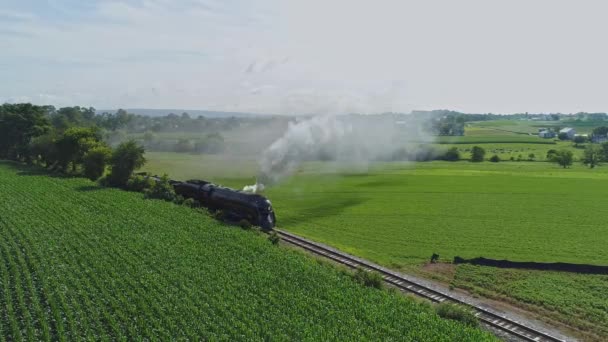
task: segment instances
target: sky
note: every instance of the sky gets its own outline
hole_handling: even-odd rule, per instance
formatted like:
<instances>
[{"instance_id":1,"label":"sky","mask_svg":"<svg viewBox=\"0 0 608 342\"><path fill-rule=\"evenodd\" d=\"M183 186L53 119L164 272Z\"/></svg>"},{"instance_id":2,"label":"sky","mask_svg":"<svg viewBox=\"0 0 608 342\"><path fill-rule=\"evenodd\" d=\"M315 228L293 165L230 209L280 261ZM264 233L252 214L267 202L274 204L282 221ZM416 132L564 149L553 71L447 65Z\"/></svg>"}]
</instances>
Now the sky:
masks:
<instances>
[{"instance_id":1,"label":"sky","mask_svg":"<svg viewBox=\"0 0 608 342\"><path fill-rule=\"evenodd\" d=\"M128 0L121 1L69 0L0 0L0 102L29 102L62 106L91 106L101 109L126 108L164 108L197 109L283 114L318 114L402 112L419 109L449 109L472 113L559 112L608 112L608 47L606 43L608 3L604 1L518 0L373 1L343 0Z\"/></svg>"}]
</instances>

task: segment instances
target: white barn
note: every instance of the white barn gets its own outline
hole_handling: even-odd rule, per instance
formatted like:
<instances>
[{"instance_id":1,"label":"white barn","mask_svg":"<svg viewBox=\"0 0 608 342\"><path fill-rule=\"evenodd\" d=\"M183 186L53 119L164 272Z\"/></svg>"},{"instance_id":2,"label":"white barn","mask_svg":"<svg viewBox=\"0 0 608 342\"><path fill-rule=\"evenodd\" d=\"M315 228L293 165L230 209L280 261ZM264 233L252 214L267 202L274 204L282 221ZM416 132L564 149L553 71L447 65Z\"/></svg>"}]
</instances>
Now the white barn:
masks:
<instances>
[{"instance_id":1,"label":"white barn","mask_svg":"<svg viewBox=\"0 0 608 342\"><path fill-rule=\"evenodd\" d=\"M567 134L568 138L569 139L573 139L576 133L574 129L569 127L567 127L562 129L561 129L559 133L563 133Z\"/></svg>"}]
</instances>

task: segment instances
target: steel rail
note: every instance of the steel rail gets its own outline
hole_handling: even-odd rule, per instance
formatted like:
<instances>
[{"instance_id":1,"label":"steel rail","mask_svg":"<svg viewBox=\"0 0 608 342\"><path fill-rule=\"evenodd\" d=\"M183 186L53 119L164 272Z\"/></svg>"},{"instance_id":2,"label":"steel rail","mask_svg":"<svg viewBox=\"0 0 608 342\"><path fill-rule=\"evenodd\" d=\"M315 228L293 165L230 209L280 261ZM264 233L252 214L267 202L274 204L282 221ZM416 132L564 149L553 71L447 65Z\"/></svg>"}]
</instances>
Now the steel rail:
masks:
<instances>
[{"instance_id":1,"label":"steel rail","mask_svg":"<svg viewBox=\"0 0 608 342\"><path fill-rule=\"evenodd\" d=\"M378 272L382 277L385 282L398 288L403 291L410 292L416 295L438 303L445 302L453 302L473 309L477 318L484 323L501 330L526 341L541 342L541 341L564 342L563 340L499 314L482 307L464 301L451 295L431 288L425 285L406 278L398 274L366 261L327 247L285 231L274 229L282 240L311 252L352 268L360 268L365 270Z\"/></svg>"}]
</instances>

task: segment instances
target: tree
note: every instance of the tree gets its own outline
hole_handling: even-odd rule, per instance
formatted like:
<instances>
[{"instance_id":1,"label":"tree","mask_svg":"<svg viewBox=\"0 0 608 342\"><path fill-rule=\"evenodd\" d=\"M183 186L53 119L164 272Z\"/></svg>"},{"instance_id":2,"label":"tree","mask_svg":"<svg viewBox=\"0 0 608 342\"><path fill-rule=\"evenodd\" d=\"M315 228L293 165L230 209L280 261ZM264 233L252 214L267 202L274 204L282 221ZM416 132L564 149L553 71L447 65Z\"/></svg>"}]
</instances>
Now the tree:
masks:
<instances>
[{"instance_id":1,"label":"tree","mask_svg":"<svg viewBox=\"0 0 608 342\"><path fill-rule=\"evenodd\" d=\"M564 168L568 167L568 166L572 165L573 161L573 154L571 151L567 150L559 150L561 151L557 151L552 160L553 161Z\"/></svg>"},{"instance_id":2,"label":"tree","mask_svg":"<svg viewBox=\"0 0 608 342\"><path fill-rule=\"evenodd\" d=\"M602 148L596 145L589 144L585 149L582 162L583 162L583 164L587 165L591 168L593 168L597 165L599 165L600 161L601 161L603 152Z\"/></svg>"},{"instance_id":3,"label":"tree","mask_svg":"<svg viewBox=\"0 0 608 342\"><path fill-rule=\"evenodd\" d=\"M29 160L31 156L29 154L29 144L33 138L44 134L50 130L50 124L46 117L46 111L45 107L37 106L27 103L22 104L5 104L0 107L0 158L5 158L17 160Z\"/></svg>"},{"instance_id":4,"label":"tree","mask_svg":"<svg viewBox=\"0 0 608 342\"><path fill-rule=\"evenodd\" d=\"M58 154L56 143L57 138L55 133L52 131L48 133L34 138L30 141L29 148L29 154L33 160L38 161L43 163L45 167L49 168L57 162Z\"/></svg>"},{"instance_id":5,"label":"tree","mask_svg":"<svg viewBox=\"0 0 608 342\"><path fill-rule=\"evenodd\" d=\"M459 151L457 147L450 147L446 152L444 156L444 160L449 161L457 161L460 159L460 155Z\"/></svg>"},{"instance_id":6,"label":"tree","mask_svg":"<svg viewBox=\"0 0 608 342\"><path fill-rule=\"evenodd\" d=\"M101 142L101 136L96 128L75 127L71 127L66 130L62 136L58 138L56 142L57 158L58 165L63 171L67 171L67 168L70 163L72 164L72 171L75 172L77 166L83 162L84 155L92 148L98 146Z\"/></svg>"},{"instance_id":7,"label":"tree","mask_svg":"<svg viewBox=\"0 0 608 342\"><path fill-rule=\"evenodd\" d=\"M94 181L100 178L103 174L105 170L107 162L108 162L111 156L112 152L110 148L104 145L100 145L90 149L85 155L83 160L84 168L84 175L91 180Z\"/></svg>"},{"instance_id":8,"label":"tree","mask_svg":"<svg viewBox=\"0 0 608 342\"><path fill-rule=\"evenodd\" d=\"M557 150L553 149L551 149L547 151L546 158L549 161L553 161L554 158L557 153ZM608 151L608 145L607 147L607 153Z\"/></svg>"},{"instance_id":9,"label":"tree","mask_svg":"<svg viewBox=\"0 0 608 342\"><path fill-rule=\"evenodd\" d=\"M530 153L528 156L528 157L530 161L534 161L535 157L536 157L534 153Z\"/></svg>"},{"instance_id":10,"label":"tree","mask_svg":"<svg viewBox=\"0 0 608 342\"><path fill-rule=\"evenodd\" d=\"M485 152L486 151L482 148L478 146L474 146L472 149L471 154L471 161L474 162L480 162L484 160Z\"/></svg>"},{"instance_id":11,"label":"tree","mask_svg":"<svg viewBox=\"0 0 608 342\"><path fill-rule=\"evenodd\" d=\"M592 134L594 136L604 136L608 135L608 127L606 126L601 126L593 129Z\"/></svg>"},{"instance_id":12,"label":"tree","mask_svg":"<svg viewBox=\"0 0 608 342\"><path fill-rule=\"evenodd\" d=\"M568 134L564 132L560 132L558 135L558 139L564 141L564 140L568 140Z\"/></svg>"},{"instance_id":13,"label":"tree","mask_svg":"<svg viewBox=\"0 0 608 342\"><path fill-rule=\"evenodd\" d=\"M110 184L116 186L125 186L134 170L141 168L145 163L146 161L144 157L145 149L137 144L133 139L120 144L116 148L112 154L110 161L111 165L111 172L109 176Z\"/></svg>"},{"instance_id":14,"label":"tree","mask_svg":"<svg viewBox=\"0 0 608 342\"><path fill-rule=\"evenodd\" d=\"M500 162L500 160L499 156L495 154L495 155L492 156L489 160L492 162Z\"/></svg>"},{"instance_id":15,"label":"tree","mask_svg":"<svg viewBox=\"0 0 608 342\"><path fill-rule=\"evenodd\" d=\"M586 142L587 140L586 136L578 135L574 137L573 141L576 147L577 145L577 148L579 144L582 144Z\"/></svg>"}]
</instances>

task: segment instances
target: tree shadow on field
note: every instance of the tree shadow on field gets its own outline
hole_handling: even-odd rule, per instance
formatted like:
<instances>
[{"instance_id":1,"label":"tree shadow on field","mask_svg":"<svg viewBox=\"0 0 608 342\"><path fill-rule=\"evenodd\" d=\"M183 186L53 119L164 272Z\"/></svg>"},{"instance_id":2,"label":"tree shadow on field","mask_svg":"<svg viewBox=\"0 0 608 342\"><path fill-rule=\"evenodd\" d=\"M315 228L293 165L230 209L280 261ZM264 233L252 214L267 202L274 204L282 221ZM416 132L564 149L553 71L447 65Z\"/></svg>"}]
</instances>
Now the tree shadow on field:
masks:
<instances>
[{"instance_id":1,"label":"tree shadow on field","mask_svg":"<svg viewBox=\"0 0 608 342\"><path fill-rule=\"evenodd\" d=\"M24 167L16 170L21 170L16 173L19 176L45 176L53 178L82 178L82 176L66 174L61 173L44 169L28 168Z\"/></svg>"},{"instance_id":2,"label":"tree shadow on field","mask_svg":"<svg viewBox=\"0 0 608 342\"><path fill-rule=\"evenodd\" d=\"M349 197L347 198L329 198L321 200L314 206L308 206L304 209L300 210L293 210L294 213L285 217L281 217L279 212L277 213L279 226L283 226L296 225L310 222L314 220L335 216L340 214L348 208L364 203L367 199L359 197L354 198Z\"/></svg>"},{"instance_id":3,"label":"tree shadow on field","mask_svg":"<svg viewBox=\"0 0 608 342\"><path fill-rule=\"evenodd\" d=\"M28 165L21 163L13 161L0 161L0 165L4 166L13 170L19 176L45 176L55 178L81 178L83 177L78 175L72 174L67 174L54 170L47 169L41 166L35 165Z\"/></svg>"}]
</instances>

